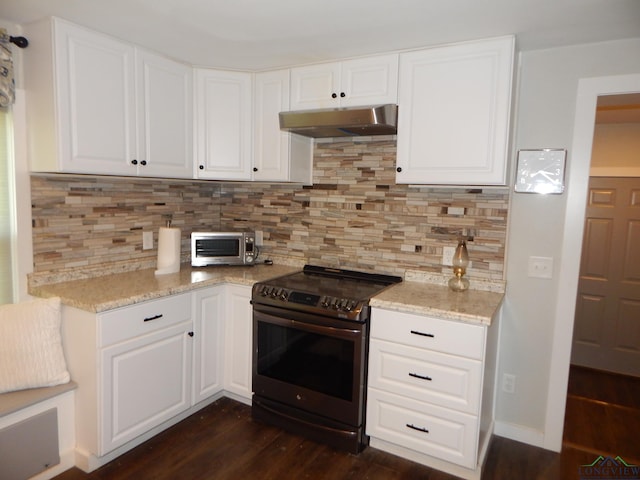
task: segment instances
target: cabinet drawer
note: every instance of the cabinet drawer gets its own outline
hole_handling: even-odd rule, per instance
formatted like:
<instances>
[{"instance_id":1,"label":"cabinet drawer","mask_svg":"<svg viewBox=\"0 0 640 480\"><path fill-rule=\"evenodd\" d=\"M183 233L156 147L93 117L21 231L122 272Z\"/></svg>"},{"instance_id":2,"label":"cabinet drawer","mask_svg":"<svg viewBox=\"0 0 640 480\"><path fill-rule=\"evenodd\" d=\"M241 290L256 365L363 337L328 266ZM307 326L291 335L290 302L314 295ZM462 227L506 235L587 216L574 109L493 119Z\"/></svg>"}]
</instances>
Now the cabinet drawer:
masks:
<instances>
[{"instance_id":1,"label":"cabinet drawer","mask_svg":"<svg viewBox=\"0 0 640 480\"><path fill-rule=\"evenodd\" d=\"M477 417L380 391L374 388L368 388L366 433L370 436L428 455L469 468L475 468L477 457L477 436L478 424Z\"/></svg>"},{"instance_id":2,"label":"cabinet drawer","mask_svg":"<svg viewBox=\"0 0 640 480\"><path fill-rule=\"evenodd\" d=\"M481 360L483 358L486 327L448 320L381 309L373 309L371 321L371 337L387 341L401 343L407 345Z\"/></svg>"},{"instance_id":3,"label":"cabinet drawer","mask_svg":"<svg viewBox=\"0 0 640 480\"><path fill-rule=\"evenodd\" d=\"M162 329L191 319L191 293L170 296L107 312L99 315L99 331L98 346L103 347Z\"/></svg>"},{"instance_id":4,"label":"cabinet drawer","mask_svg":"<svg viewBox=\"0 0 640 480\"><path fill-rule=\"evenodd\" d=\"M398 344L372 339L370 344L369 365L369 386L415 399L477 415L481 393L482 363L478 360L444 354Z\"/></svg>"}]
</instances>

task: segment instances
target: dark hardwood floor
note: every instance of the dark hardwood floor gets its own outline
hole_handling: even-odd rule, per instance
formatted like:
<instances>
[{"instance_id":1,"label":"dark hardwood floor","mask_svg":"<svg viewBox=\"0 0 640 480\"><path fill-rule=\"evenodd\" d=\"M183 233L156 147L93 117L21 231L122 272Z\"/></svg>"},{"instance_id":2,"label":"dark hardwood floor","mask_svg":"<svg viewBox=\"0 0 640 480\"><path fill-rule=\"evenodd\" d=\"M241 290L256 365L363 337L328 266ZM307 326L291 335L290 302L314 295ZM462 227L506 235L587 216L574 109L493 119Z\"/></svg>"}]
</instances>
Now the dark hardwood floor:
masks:
<instances>
[{"instance_id":1,"label":"dark hardwood floor","mask_svg":"<svg viewBox=\"0 0 640 480\"><path fill-rule=\"evenodd\" d=\"M251 420L250 407L228 399L221 399L185 420L90 474L72 469L58 476L56 480L99 479L119 480L158 479L219 479L223 480L250 479L343 479L398 480L402 479L449 480L457 478L369 447L359 455L347 454ZM559 454L495 436L487 456L483 480L579 480L578 466L592 463L600 455L619 455L631 464L640 465L640 443L637 439L640 428L640 379L630 379L572 367L567 404L564 448Z\"/></svg>"}]
</instances>

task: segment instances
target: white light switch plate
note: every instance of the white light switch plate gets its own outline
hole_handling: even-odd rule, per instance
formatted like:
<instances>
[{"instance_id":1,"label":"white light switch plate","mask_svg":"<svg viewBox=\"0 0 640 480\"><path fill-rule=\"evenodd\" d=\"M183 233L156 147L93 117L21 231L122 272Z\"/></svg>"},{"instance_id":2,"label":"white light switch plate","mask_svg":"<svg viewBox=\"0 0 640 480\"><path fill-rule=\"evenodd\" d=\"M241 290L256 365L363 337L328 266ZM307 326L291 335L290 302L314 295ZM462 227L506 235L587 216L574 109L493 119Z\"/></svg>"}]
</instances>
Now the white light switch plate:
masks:
<instances>
[{"instance_id":1,"label":"white light switch plate","mask_svg":"<svg viewBox=\"0 0 640 480\"><path fill-rule=\"evenodd\" d=\"M553 257L544 257L532 256L529 257L528 270L528 276L536 278L545 278L549 279L552 278L553 268Z\"/></svg>"}]
</instances>

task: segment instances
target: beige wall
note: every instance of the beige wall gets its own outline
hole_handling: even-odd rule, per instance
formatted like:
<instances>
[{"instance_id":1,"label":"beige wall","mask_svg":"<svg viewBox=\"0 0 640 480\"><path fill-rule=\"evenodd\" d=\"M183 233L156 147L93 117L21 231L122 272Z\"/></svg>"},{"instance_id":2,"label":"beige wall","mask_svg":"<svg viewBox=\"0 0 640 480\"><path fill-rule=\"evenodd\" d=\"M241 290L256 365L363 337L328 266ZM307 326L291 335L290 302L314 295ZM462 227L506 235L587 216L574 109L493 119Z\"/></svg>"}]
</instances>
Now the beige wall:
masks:
<instances>
[{"instance_id":1,"label":"beige wall","mask_svg":"<svg viewBox=\"0 0 640 480\"><path fill-rule=\"evenodd\" d=\"M604 123L595 125L591 163L591 176L640 176L640 123Z\"/></svg>"},{"instance_id":2,"label":"beige wall","mask_svg":"<svg viewBox=\"0 0 640 480\"><path fill-rule=\"evenodd\" d=\"M563 299L558 298L560 272L564 269L562 253L565 216L584 215L584 212L567 212L567 197L580 186L568 183L564 195L514 194L511 202L506 273L507 288L502 317L496 412L499 433L526 442L543 446L545 442L545 422L548 409L559 407L546 404L552 373L558 366L552 364L552 349L555 332L559 325L573 322L573 318L556 317L558 306ZM591 159L577 157L572 150L578 84L580 79L640 72L640 38L527 52L521 53L517 115L514 119L516 133L514 150L529 148L568 148L567 166L568 172ZM530 256L552 257L554 261L553 279L532 278L527 275L527 264ZM515 393L502 392L500 380L505 372L516 376ZM576 241L576 248L580 249L580 242ZM567 301L575 302L575 297Z\"/></svg>"}]
</instances>

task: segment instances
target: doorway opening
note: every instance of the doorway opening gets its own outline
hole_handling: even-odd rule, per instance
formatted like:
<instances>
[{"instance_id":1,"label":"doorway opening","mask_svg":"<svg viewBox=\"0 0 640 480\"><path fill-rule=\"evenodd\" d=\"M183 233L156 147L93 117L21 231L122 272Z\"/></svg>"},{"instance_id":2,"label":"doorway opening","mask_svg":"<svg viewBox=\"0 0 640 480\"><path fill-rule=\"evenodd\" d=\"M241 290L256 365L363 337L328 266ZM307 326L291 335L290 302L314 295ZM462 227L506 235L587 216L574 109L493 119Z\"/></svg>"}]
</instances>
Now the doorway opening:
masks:
<instances>
[{"instance_id":1,"label":"doorway opening","mask_svg":"<svg viewBox=\"0 0 640 480\"><path fill-rule=\"evenodd\" d=\"M640 94L640 74L630 74L617 76L584 78L579 81L574 122L574 133L571 151L571 164L567 177L568 190L561 253L563 261L563 267L559 273L558 286L558 302L556 306L555 316L557 320L553 335L550 380L546 408L544 447L551 450L560 451L562 446L572 341L582 242L590 169L597 100L601 96L631 93Z\"/></svg>"},{"instance_id":2,"label":"doorway opening","mask_svg":"<svg viewBox=\"0 0 640 480\"><path fill-rule=\"evenodd\" d=\"M640 251L637 246L640 242L640 158L636 155L640 148L640 95L636 94L598 96L592 148L577 296L563 440L563 447L584 450L614 458L618 454L628 461L640 459L640 449L629 435L640 429ZM606 422L589 422L596 418L606 419Z\"/></svg>"}]
</instances>

